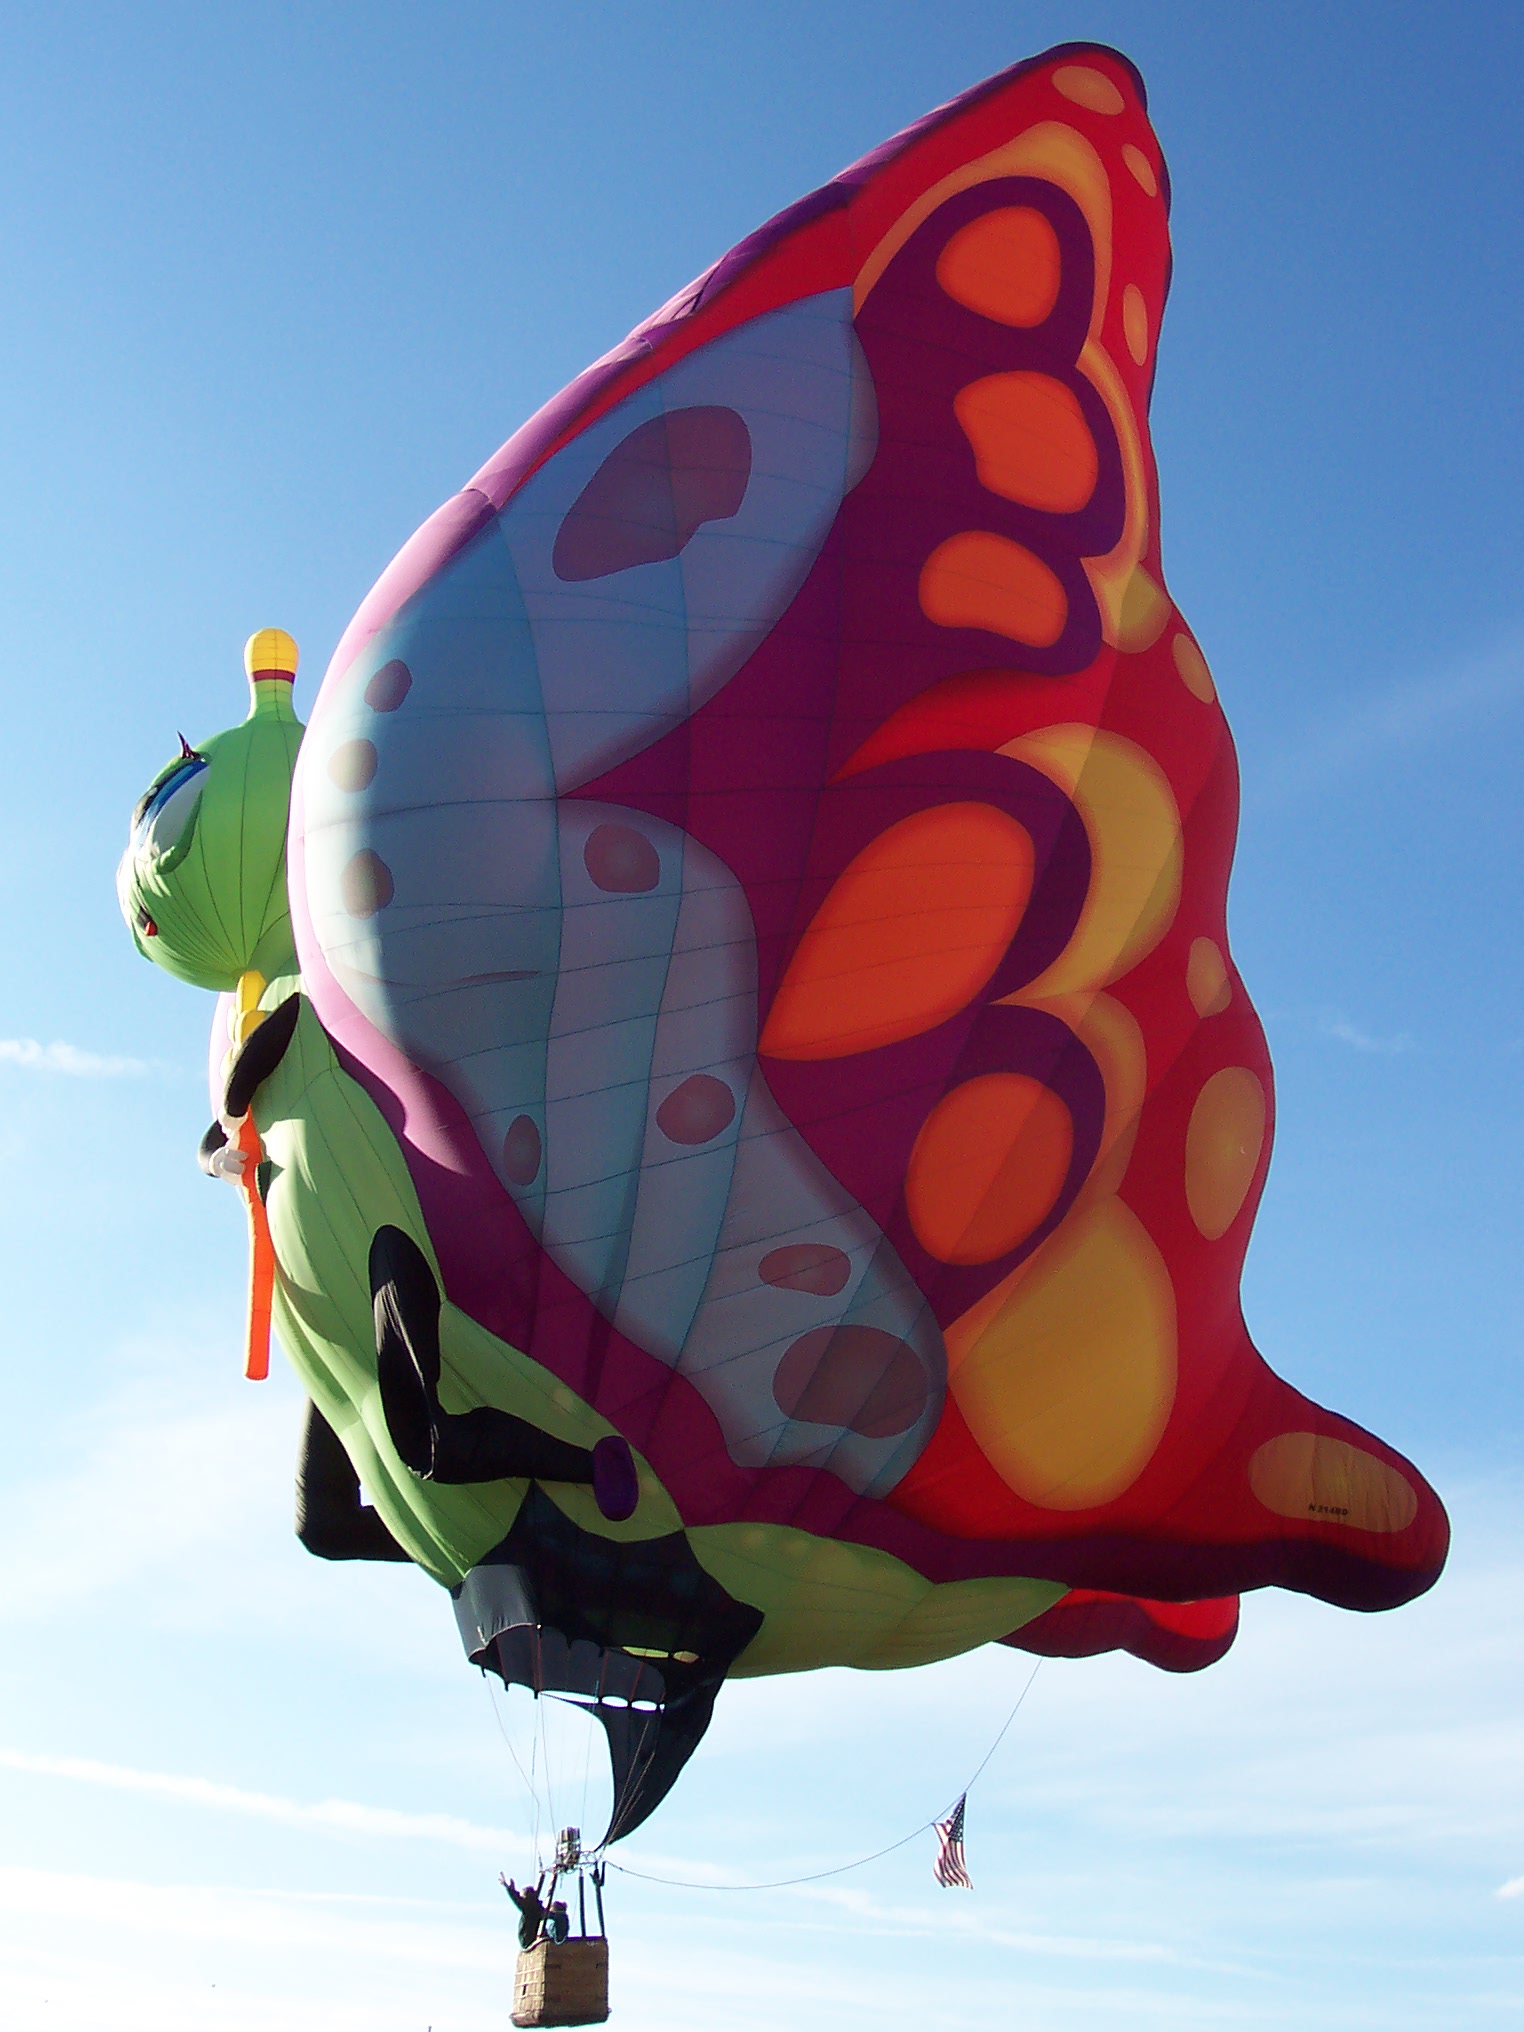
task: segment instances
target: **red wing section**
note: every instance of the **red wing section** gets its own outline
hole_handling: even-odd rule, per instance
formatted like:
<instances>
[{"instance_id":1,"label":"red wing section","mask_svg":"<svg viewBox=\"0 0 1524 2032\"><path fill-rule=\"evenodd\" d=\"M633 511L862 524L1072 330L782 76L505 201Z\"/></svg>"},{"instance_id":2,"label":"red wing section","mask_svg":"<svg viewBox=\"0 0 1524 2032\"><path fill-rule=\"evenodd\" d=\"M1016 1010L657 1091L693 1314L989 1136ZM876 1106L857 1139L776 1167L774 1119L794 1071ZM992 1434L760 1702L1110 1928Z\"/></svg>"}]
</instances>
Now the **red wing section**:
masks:
<instances>
[{"instance_id":1,"label":"red wing section","mask_svg":"<svg viewBox=\"0 0 1524 2032\"><path fill-rule=\"evenodd\" d=\"M1165 172L1131 72L1113 55L1068 51L930 123L834 210L784 242L815 277L827 234L850 242L857 326L878 399L879 453L790 615L731 686L669 743L606 779L600 793L675 811L743 877L758 925L763 1067L772 1088L828 1167L881 1223L935 1309L948 1346L949 1401L938 1430L889 1503L946 1538L1053 1548L1059 1571L1163 1596L1281 1581L1363 1607L1404 1599L1437 1573L1447 1537L1441 1506L1401 1457L1280 1383L1252 1348L1238 1306L1241 1264L1270 1152L1274 1089L1263 1032L1228 951L1224 908L1238 812L1235 754L1203 653L1164 588L1147 402L1169 271ZM793 797L803 736L820 752L818 788ZM730 285L763 294L778 248ZM777 769L780 704L791 750Z\"/></svg>"},{"instance_id":2,"label":"red wing section","mask_svg":"<svg viewBox=\"0 0 1524 2032\"><path fill-rule=\"evenodd\" d=\"M1073 1590L1042 1615L1002 1641L1037 1656L1074 1659L1120 1649L1165 1671L1194 1672L1214 1663L1226 1653L1238 1632L1239 1608L1237 1597L1183 1603L1152 1601L1092 1590Z\"/></svg>"}]
</instances>

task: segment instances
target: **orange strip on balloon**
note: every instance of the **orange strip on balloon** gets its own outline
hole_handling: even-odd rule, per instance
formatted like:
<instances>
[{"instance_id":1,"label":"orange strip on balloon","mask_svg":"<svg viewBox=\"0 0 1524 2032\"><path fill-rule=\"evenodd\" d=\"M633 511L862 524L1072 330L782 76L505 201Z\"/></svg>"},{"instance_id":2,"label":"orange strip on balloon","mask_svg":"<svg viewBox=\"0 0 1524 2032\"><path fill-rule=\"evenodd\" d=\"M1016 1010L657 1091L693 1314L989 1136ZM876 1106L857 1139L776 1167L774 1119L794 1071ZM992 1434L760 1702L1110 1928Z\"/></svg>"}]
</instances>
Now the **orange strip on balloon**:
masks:
<instances>
[{"instance_id":1,"label":"orange strip on balloon","mask_svg":"<svg viewBox=\"0 0 1524 2032\"><path fill-rule=\"evenodd\" d=\"M267 1213L258 1190L257 1170L265 1154L251 1111L240 1124L236 1145L246 1158L241 1182L248 1210L250 1245L250 1268L244 1375L249 1380L266 1380L269 1372L275 1257Z\"/></svg>"}]
</instances>

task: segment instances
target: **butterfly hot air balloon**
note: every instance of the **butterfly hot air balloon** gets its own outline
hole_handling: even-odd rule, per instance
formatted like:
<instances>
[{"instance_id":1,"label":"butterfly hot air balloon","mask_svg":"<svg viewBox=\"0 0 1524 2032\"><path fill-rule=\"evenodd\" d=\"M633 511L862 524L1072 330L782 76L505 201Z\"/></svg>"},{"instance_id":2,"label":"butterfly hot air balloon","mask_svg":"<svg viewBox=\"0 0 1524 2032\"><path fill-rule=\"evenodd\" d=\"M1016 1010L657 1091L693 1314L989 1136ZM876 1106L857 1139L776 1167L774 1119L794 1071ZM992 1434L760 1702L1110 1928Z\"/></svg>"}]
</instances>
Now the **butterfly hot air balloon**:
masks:
<instances>
[{"instance_id":1,"label":"butterfly hot air balloon","mask_svg":"<svg viewBox=\"0 0 1524 2032\"><path fill-rule=\"evenodd\" d=\"M1442 1507L1404 1458L1275 1377L1245 1331L1238 1279L1271 1145L1272 1070L1224 929L1237 793L1234 751L1202 650L1164 588L1147 405L1169 272L1168 181L1135 72L1114 51L1074 45L1009 70L922 121L746 239L538 413L402 548L333 655L297 759L288 637L255 638L251 720L171 764L141 806L120 889L142 951L223 995L212 1053L219 1116L206 1161L242 1176L276 1329L314 1404L302 1472L315 1550L412 1558L452 1591L468 1655L506 1678L588 1702L609 1730L616 1784L611 1839L640 1823L677 1775L726 1675L916 1664L999 1639L1065 1655L1122 1644L1173 1668L1206 1662L1232 1641L1238 1592L1275 1583L1362 1610L1396 1605L1433 1583L1447 1546Z\"/></svg>"}]
</instances>

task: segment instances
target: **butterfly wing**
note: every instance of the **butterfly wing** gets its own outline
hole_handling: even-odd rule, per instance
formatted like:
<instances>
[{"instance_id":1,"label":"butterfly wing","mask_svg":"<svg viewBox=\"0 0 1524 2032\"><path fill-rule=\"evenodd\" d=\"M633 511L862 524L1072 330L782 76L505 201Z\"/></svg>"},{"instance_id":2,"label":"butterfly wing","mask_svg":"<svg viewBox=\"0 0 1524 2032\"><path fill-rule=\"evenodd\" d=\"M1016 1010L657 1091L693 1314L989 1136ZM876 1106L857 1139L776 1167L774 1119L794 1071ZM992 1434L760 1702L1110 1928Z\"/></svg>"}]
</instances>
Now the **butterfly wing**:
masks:
<instances>
[{"instance_id":1,"label":"butterfly wing","mask_svg":"<svg viewBox=\"0 0 1524 2032\"><path fill-rule=\"evenodd\" d=\"M303 973L323 1021L400 1133L452 1300L610 1416L651 1459L690 1525L749 1515L860 1539L943 1581L1008 1571L1148 1597L1198 1598L1274 1581L1371 1607L1427 1586L1444 1558L1444 1512L1406 1461L1274 1378L1242 1327L1237 1281L1269 1150L1272 1080L1262 1030L1228 956L1224 905L1236 823L1236 762L1204 657L1164 590L1146 406L1169 268L1166 178L1134 73L1109 51L1069 49L1005 74L914 128L746 241L528 424L404 550L358 614L327 675L300 764L291 856Z\"/></svg>"}]
</instances>

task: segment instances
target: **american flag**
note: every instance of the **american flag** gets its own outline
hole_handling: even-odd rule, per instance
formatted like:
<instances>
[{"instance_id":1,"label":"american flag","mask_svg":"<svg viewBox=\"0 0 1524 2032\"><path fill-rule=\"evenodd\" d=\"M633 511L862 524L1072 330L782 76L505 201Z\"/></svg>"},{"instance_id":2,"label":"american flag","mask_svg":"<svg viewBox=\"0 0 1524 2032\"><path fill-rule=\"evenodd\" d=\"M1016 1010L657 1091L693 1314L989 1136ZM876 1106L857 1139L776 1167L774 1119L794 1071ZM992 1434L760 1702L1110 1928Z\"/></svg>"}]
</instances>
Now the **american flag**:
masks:
<instances>
[{"instance_id":1,"label":"american flag","mask_svg":"<svg viewBox=\"0 0 1524 2032\"><path fill-rule=\"evenodd\" d=\"M939 1840L939 1851L934 1866L935 1879L944 1888L974 1888L966 1867L963 1841L966 1797L961 1795L948 1819L934 1823Z\"/></svg>"}]
</instances>

